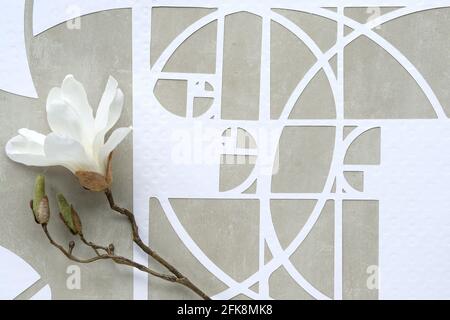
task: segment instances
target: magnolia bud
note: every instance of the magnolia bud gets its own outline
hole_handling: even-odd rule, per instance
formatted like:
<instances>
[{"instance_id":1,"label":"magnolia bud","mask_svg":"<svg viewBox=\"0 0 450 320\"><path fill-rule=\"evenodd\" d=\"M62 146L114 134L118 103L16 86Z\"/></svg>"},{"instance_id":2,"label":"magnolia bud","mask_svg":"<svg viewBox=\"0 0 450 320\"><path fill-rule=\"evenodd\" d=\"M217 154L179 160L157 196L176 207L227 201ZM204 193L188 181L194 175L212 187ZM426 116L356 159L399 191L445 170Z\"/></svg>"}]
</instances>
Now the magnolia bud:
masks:
<instances>
[{"instance_id":1,"label":"magnolia bud","mask_svg":"<svg viewBox=\"0 0 450 320\"><path fill-rule=\"evenodd\" d=\"M70 241L69 244L69 252L71 255L75 246L75 242L74 241Z\"/></svg>"},{"instance_id":2,"label":"magnolia bud","mask_svg":"<svg viewBox=\"0 0 450 320\"><path fill-rule=\"evenodd\" d=\"M77 213L73 208L67 201L63 195L58 193L57 197L58 205L60 212L60 216L65 225L66 225L72 234L77 235L82 234L82 228L81 221Z\"/></svg>"},{"instance_id":3,"label":"magnolia bud","mask_svg":"<svg viewBox=\"0 0 450 320\"><path fill-rule=\"evenodd\" d=\"M33 216L34 219L37 224L39 224L39 222L38 221L35 213L34 210L33 200L30 200L30 203L29 203Z\"/></svg>"},{"instance_id":4,"label":"magnolia bud","mask_svg":"<svg viewBox=\"0 0 450 320\"><path fill-rule=\"evenodd\" d=\"M39 224L44 225L48 224L50 217L50 213L48 197L46 196L44 196L41 201L36 212L36 220Z\"/></svg>"},{"instance_id":5,"label":"magnolia bud","mask_svg":"<svg viewBox=\"0 0 450 320\"><path fill-rule=\"evenodd\" d=\"M82 227L81 220L78 214L72 206L72 218L75 229L77 234L82 234Z\"/></svg>"},{"instance_id":6,"label":"magnolia bud","mask_svg":"<svg viewBox=\"0 0 450 320\"><path fill-rule=\"evenodd\" d=\"M38 210L42 200L45 196L45 177L42 175L38 175L35 181L33 199L31 205L34 216L37 223L39 223L38 216Z\"/></svg>"}]
</instances>

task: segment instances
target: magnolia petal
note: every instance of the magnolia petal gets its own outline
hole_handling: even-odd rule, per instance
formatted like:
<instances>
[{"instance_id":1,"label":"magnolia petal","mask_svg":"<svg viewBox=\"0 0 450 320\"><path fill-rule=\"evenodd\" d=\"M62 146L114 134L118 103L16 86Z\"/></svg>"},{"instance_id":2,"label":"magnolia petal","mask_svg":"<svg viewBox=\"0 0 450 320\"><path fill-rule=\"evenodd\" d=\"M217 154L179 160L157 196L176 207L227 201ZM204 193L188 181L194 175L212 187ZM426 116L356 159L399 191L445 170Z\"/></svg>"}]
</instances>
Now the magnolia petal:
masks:
<instances>
[{"instance_id":1,"label":"magnolia petal","mask_svg":"<svg viewBox=\"0 0 450 320\"><path fill-rule=\"evenodd\" d=\"M33 154L19 153L11 153L7 155L12 161L28 166L45 167L54 166L57 164L55 164L46 158L45 156Z\"/></svg>"},{"instance_id":2,"label":"magnolia petal","mask_svg":"<svg viewBox=\"0 0 450 320\"><path fill-rule=\"evenodd\" d=\"M61 100L52 100L48 99L47 106L47 119L50 127L53 132L61 136L68 136L77 141L81 143L86 140L84 133L82 120L77 112L69 105L65 101Z\"/></svg>"},{"instance_id":3,"label":"magnolia petal","mask_svg":"<svg viewBox=\"0 0 450 320\"><path fill-rule=\"evenodd\" d=\"M40 155L44 155L43 148L43 144L41 144L41 136L37 133L33 134L30 130L22 129L18 131L20 135L15 137L8 142L6 150L10 153L23 153Z\"/></svg>"},{"instance_id":4,"label":"magnolia petal","mask_svg":"<svg viewBox=\"0 0 450 320\"><path fill-rule=\"evenodd\" d=\"M42 134L35 131L24 128L18 130L19 134L31 142L35 143L42 146L43 147L45 140L45 138L46 136Z\"/></svg>"},{"instance_id":5,"label":"magnolia petal","mask_svg":"<svg viewBox=\"0 0 450 320\"><path fill-rule=\"evenodd\" d=\"M104 130L105 134L107 132L116 124L120 117L123 109L124 103L124 95L121 89L117 89L117 90L113 100L110 106L109 110L108 123L107 121L105 128L104 126Z\"/></svg>"},{"instance_id":6,"label":"magnolia petal","mask_svg":"<svg viewBox=\"0 0 450 320\"><path fill-rule=\"evenodd\" d=\"M47 105L50 103L64 101L61 88L57 87L55 87L51 89L47 97Z\"/></svg>"},{"instance_id":7,"label":"magnolia petal","mask_svg":"<svg viewBox=\"0 0 450 320\"><path fill-rule=\"evenodd\" d=\"M111 152L108 157L107 163L106 176L106 180L107 184L112 185L113 179L112 164L112 160L113 152Z\"/></svg>"},{"instance_id":8,"label":"magnolia petal","mask_svg":"<svg viewBox=\"0 0 450 320\"><path fill-rule=\"evenodd\" d=\"M123 106L124 98L122 91L118 88L115 98L110 107L109 112L109 116L108 120L106 124L99 132L96 128L96 134L94 142L94 147L97 151L104 143L106 133L113 127L120 117L122 110Z\"/></svg>"},{"instance_id":9,"label":"magnolia petal","mask_svg":"<svg viewBox=\"0 0 450 320\"><path fill-rule=\"evenodd\" d=\"M118 83L114 78L110 76L107 83L96 113L95 124L96 132L102 131L105 128L108 121L109 113L109 109L112 102L116 94Z\"/></svg>"},{"instance_id":10,"label":"magnolia petal","mask_svg":"<svg viewBox=\"0 0 450 320\"><path fill-rule=\"evenodd\" d=\"M77 141L69 137L60 136L55 133L51 133L46 137L44 145L44 151L47 158L56 163L65 167L74 173L80 170L89 170L96 171L100 169L91 160L90 162L82 145Z\"/></svg>"},{"instance_id":11,"label":"magnolia petal","mask_svg":"<svg viewBox=\"0 0 450 320\"><path fill-rule=\"evenodd\" d=\"M120 117L123 109L124 101L124 95L122 91L118 86L117 81L113 77L109 77L109 79L99 106L95 120L95 130L96 134L94 142L94 149L97 150L104 144L105 134L116 124Z\"/></svg>"},{"instance_id":12,"label":"magnolia petal","mask_svg":"<svg viewBox=\"0 0 450 320\"><path fill-rule=\"evenodd\" d=\"M101 162L106 164L108 158L111 153L126 137L132 130L131 126L124 128L120 128L115 130L111 135L105 145L101 148L100 156L100 160Z\"/></svg>"},{"instance_id":13,"label":"magnolia petal","mask_svg":"<svg viewBox=\"0 0 450 320\"><path fill-rule=\"evenodd\" d=\"M85 125L89 126L93 125L94 118L93 117L93 111L88 101L87 95L85 90L82 84L75 79L73 75L68 75L64 80L61 89L62 95L64 100L69 104L76 110L80 116L80 118L84 121Z\"/></svg>"},{"instance_id":14,"label":"magnolia petal","mask_svg":"<svg viewBox=\"0 0 450 320\"><path fill-rule=\"evenodd\" d=\"M118 82L110 75L98 108L95 120L95 124L96 132L107 131L112 128L119 118L121 114L123 106L124 98L122 91L118 87Z\"/></svg>"},{"instance_id":15,"label":"magnolia petal","mask_svg":"<svg viewBox=\"0 0 450 320\"><path fill-rule=\"evenodd\" d=\"M29 166L51 166L55 164L45 157L44 151L42 145L22 135L19 135L9 140L5 147L5 151L8 157L12 160L19 163ZM41 137L36 136L32 138L36 138L39 140ZM27 135L30 132L26 132Z\"/></svg>"}]
</instances>

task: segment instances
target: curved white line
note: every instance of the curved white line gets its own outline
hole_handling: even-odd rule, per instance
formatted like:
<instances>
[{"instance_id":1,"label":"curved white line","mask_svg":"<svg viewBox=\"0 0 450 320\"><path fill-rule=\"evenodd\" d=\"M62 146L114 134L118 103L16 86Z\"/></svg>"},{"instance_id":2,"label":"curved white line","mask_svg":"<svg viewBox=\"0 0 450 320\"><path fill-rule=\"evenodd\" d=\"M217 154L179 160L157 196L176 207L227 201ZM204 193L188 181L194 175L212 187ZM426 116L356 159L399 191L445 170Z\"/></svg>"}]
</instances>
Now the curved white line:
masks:
<instances>
[{"instance_id":1,"label":"curved white line","mask_svg":"<svg viewBox=\"0 0 450 320\"><path fill-rule=\"evenodd\" d=\"M25 0L17 0L15 1L8 1L2 2L2 8L0 12L0 68L1 72L0 77L0 90L27 97L34 98L39 98L32 78L25 40L25 20L24 16L25 4Z\"/></svg>"},{"instance_id":2,"label":"curved white line","mask_svg":"<svg viewBox=\"0 0 450 320\"><path fill-rule=\"evenodd\" d=\"M351 144L357 140L360 136L367 132L371 130L380 127L366 126L362 126L355 128L344 140L344 142L343 147L345 151L344 158L345 160L345 157ZM341 182L345 185L343 185L344 190L348 193L361 193L363 192L357 190L352 186L349 183L345 177L344 175L343 178Z\"/></svg>"},{"instance_id":3,"label":"curved white line","mask_svg":"<svg viewBox=\"0 0 450 320\"><path fill-rule=\"evenodd\" d=\"M433 108L438 118L447 118L442 106L434 92L428 83L413 64L397 49L393 46L385 39L377 34L372 29L382 24L403 16L409 14L419 11L422 7L416 7L410 8L399 9L382 16L364 25L354 20L347 17L343 17L345 25L353 29L351 33L344 37L343 42L344 47L360 36L365 35L377 44L388 53L409 73L426 96ZM282 113L290 113L298 98L311 80L321 69L319 60L308 72L305 77L299 84L295 90L297 94L288 100L289 108ZM309 7L302 10L319 16L337 21L339 17L337 14L329 10ZM324 59L330 60L338 52L338 47L336 44L324 54Z\"/></svg>"},{"instance_id":4,"label":"curved white line","mask_svg":"<svg viewBox=\"0 0 450 320\"><path fill-rule=\"evenodd\" d=\"M281 246L280 242L273 224L270 207L270 202L267 206L266 210L262 209L264 213L266 221L270 221L268 230L270 233L271 241L266 241L271 251L274 260L280 259L282 264L293 279L299 285L310 295L317 299L331 299L316 288L308 281L300 273L293 265L289 259L290 255L286 255L286 253ZM330 84L336 104L337 96L336 83L336 78L328 60L322 60L324 54L317 45L304 31L291 21L284 17L272 11L270 14L270 18L284 27L291 32L303 42L310 49L317 60L322 62L321 69L323 68ZM318 201L313 212L305 225L302 229L306 235L310 232L320 216L327 199L324 202ZM330 165L330 172L325 185L324 190L326 190L328 183L330 191L335 178L331 172L334 161ZM335 149L337 142L337 131L335 134ZM300 246L304 239L297 246L294 251ZM283 112L286 118L290 115ZM319 213L314 216L314 211ZM261 208L266 208L262 204Z\"/></svg>"},{"instance_id":5,"label":"curved white line","mask_svg":"<svg viewBox=\"0 0 450 320\"><path fill-rule=\"evenodd\" d=\"M135 4L135 0L98 0L92 1L70 0L34 0L33 5L33 34L35 36L61 23L90 14L109 10L131 8Z\"/></svg>"},{"instance_id":6,"label":"curved white line","mask_svg":"<svg viewBox=\"0 0 450 320\"><path fill-rule=\"evenodd\" d=\"M239 283L233 279L213 262L200 248L188 233L181 223L174 211L172 206L168 198L160 198L160 203L167 217L179 238L194 256L205 268L216 276L222 282L230 287L239 286ZM242 288L242 293L253 299L258 299L258 294L254 293L254 292L247 288Z\"/></svg>"}]
</instances>

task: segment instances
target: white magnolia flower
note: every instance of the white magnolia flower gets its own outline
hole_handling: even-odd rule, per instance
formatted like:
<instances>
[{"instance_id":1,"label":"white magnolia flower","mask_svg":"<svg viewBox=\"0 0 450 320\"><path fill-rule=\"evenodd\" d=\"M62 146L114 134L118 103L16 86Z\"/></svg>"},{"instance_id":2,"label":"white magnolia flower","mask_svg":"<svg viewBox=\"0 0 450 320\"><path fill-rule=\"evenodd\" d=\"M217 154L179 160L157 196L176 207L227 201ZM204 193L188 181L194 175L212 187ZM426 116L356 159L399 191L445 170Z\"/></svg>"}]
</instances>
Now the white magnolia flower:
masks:
<instances>
[{"instance_id":1,"label":"white magnolia flower","mask_svg":"<svg viewBox=\"0 0 450 320\"><path fill-rule=\"evenodd\" d=\"M112 152L130 132L131 128L120 128L114 131L105 144L105 135L116 123L120 117L124 102L124 96L115 79L110 77L100 102L95 118L84 88L72 75L68 75L64 80L61 87L53 88L48 95L46 108L48 122L52 132L46 136L37 132L27 129L20 129L19 134L8 142L5 149L8 156L11 160L30 166L62 166L68 169L77 176L84 187L96 191L101 191L107 188L111 183L110 160Z\"/></svg>"}]
</instances>

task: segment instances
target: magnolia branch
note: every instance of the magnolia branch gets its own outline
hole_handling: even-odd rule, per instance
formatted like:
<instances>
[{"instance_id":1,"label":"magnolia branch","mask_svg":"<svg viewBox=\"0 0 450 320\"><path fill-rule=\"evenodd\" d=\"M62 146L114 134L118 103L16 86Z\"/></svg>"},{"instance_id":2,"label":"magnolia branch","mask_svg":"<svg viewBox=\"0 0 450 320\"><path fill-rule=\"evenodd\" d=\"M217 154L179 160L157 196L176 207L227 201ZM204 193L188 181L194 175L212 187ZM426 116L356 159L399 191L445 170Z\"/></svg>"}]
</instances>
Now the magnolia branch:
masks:
<instances>
[{"instance_id":1,"label":"magnolia branch","mask_svg":"<svg viewBox=\"0 0 450 320\"><path fill-rule=\"evenodd\" d=\"M66 257L72 261L79 263L86 264L95 262L103 260L110 260L118 264L130 266L140 270L158 278L171 282L175 283L179 282L177 277L156 272L145 266L137 263L127 258L120 256L115 255L110 248L102 247L87 241L82 234L80 237L83 242L94 250L96 254L94 257L86 259L78 258L73 254L73 250L75 246L74 242L69 243L69 249L64 248L62 245L57 243L50 234L46 224L43 224L42 227L46 236L49 240L51 244L60 250ZM101 254L98 249L105 251L105 253Z\"/></svg>"},{"instance_id":2,"label":"magnolia branch","mask_svg":"<svg viewBox=\"0 0 450 320\"><path fill-rule=\"evenodd\" d=\"M157 262L168 270L167 275L155 271L124 257L116 255L113 245L103 246L91 242L84 238L82 228L82 222L78 214L70 202L66 200L63 194L57 194L56 199L58 203L60 217L68 229L74 236L78 236L83 244L91 248L95 254L93 258L83 259L76 257L73 253L75 242L70 242L68 249L58 243L52 238L47 226L50 219L50 211L49 200L45 191L45 178L42 174L36 177L33 199L30 203L35 222L41 226L51 244L60 250L67 258L80 263L90 263L102 260L110 260L116 263L133 267L156 277L172 282L180 284L190 289L204 299L210 299L207 295L169 263L143 242L139 235L139 231L134 214L130 211L116 205L110 189L112 182L112 153L115 148L131 131L132 127L116 129L105 142L105 136L119 119L124 103L124 95L114 77L109 77L105 90L94 118L92 109L87 102L87 94L82 84L75 79L73 75L67 75L61 86L56 88L61 94L57 97L50 92L47 103L64 107L71 112L61 112L60 108L49 108L47 117L51 128L53 124L73 123L77 125L77 136L84 139L64 139L65 133L72 137L72 131L59 130L48 135L54 147L73 145L84 151L82 160L78 157L78 153L69 153L61 157L61 161L50 161L55 165L59 165L67 168L77 177L81 186L88 190L95 192L105 192L110 205L111 209L127 217L132 229L134 243ZM5 148L7 155L13 160L27 165L42 166L42 159L36 156L36 148L44 149L42 134L26 129L20 129L19 135L9 140ZM61 99L72 102L60 105ZM77 117L73 116L73 110L77 110ZM61 147L61 153L66 150ZM16 157L19 153L23 157Z\"/></svg>"},{"instance_id":3,"label":"magnolia branch","mask_svg":"<svg viewBox=\"0 0 450 320\"><path fill-rule=\"evenodd\" d=\"M205 300L210 300L210 297L197 287L190 280L143 242L139 235L139 231L134 214L130 211L120 207L115 204L113 196L109 189L105 191L111 209L127 217L132 228L133 240L141 249L161 265L165 267L172 274L164 274L153 270L145 266L127 258L115 254L115 248L113 244L106 246L100 245L87 240L84 235L82 229L81 221L76 211L70 206L62 195L58 195L58 203L60 210L60 215L62 220L73 234L79 237L82 243L93 250L96 256L89 258L80 258L74 255L75 242L71 241L67 249L62 245L56 242L51 235L47 226L50 218L49 209L48 198L42 195L41 188L37 188L41 196L35 194L35 200L30 201L30 206L33 212L36 222L40 224L45 234L52 245L58 249L69 259L75 262L87 264L103 260L109 260L118 264L132 267L166 281L179 284L188 288ZM34 206L35 203L39 203L39 206Z\"/></svg>"},{"instance_id":4,"label":"magnolia branch","mask_svg":"<svg viewBox=\"0 0 450 320\"><path fill-rule=\"evenodd\" d=\"M121 214L122 215L126 216L131 226L133 236L133 240L142 250L156 261L163 266L175 276L177 280L176 282L190 289L201 297L206 300L210 300L211 298L195 285L172 265L158 254L141 240L139 233L139 229L135 217L133 213L127 209L118 206L115 203L111 190L108 189L104 192L107 198L111 209Z\"/></svg>"}]
</instances>

